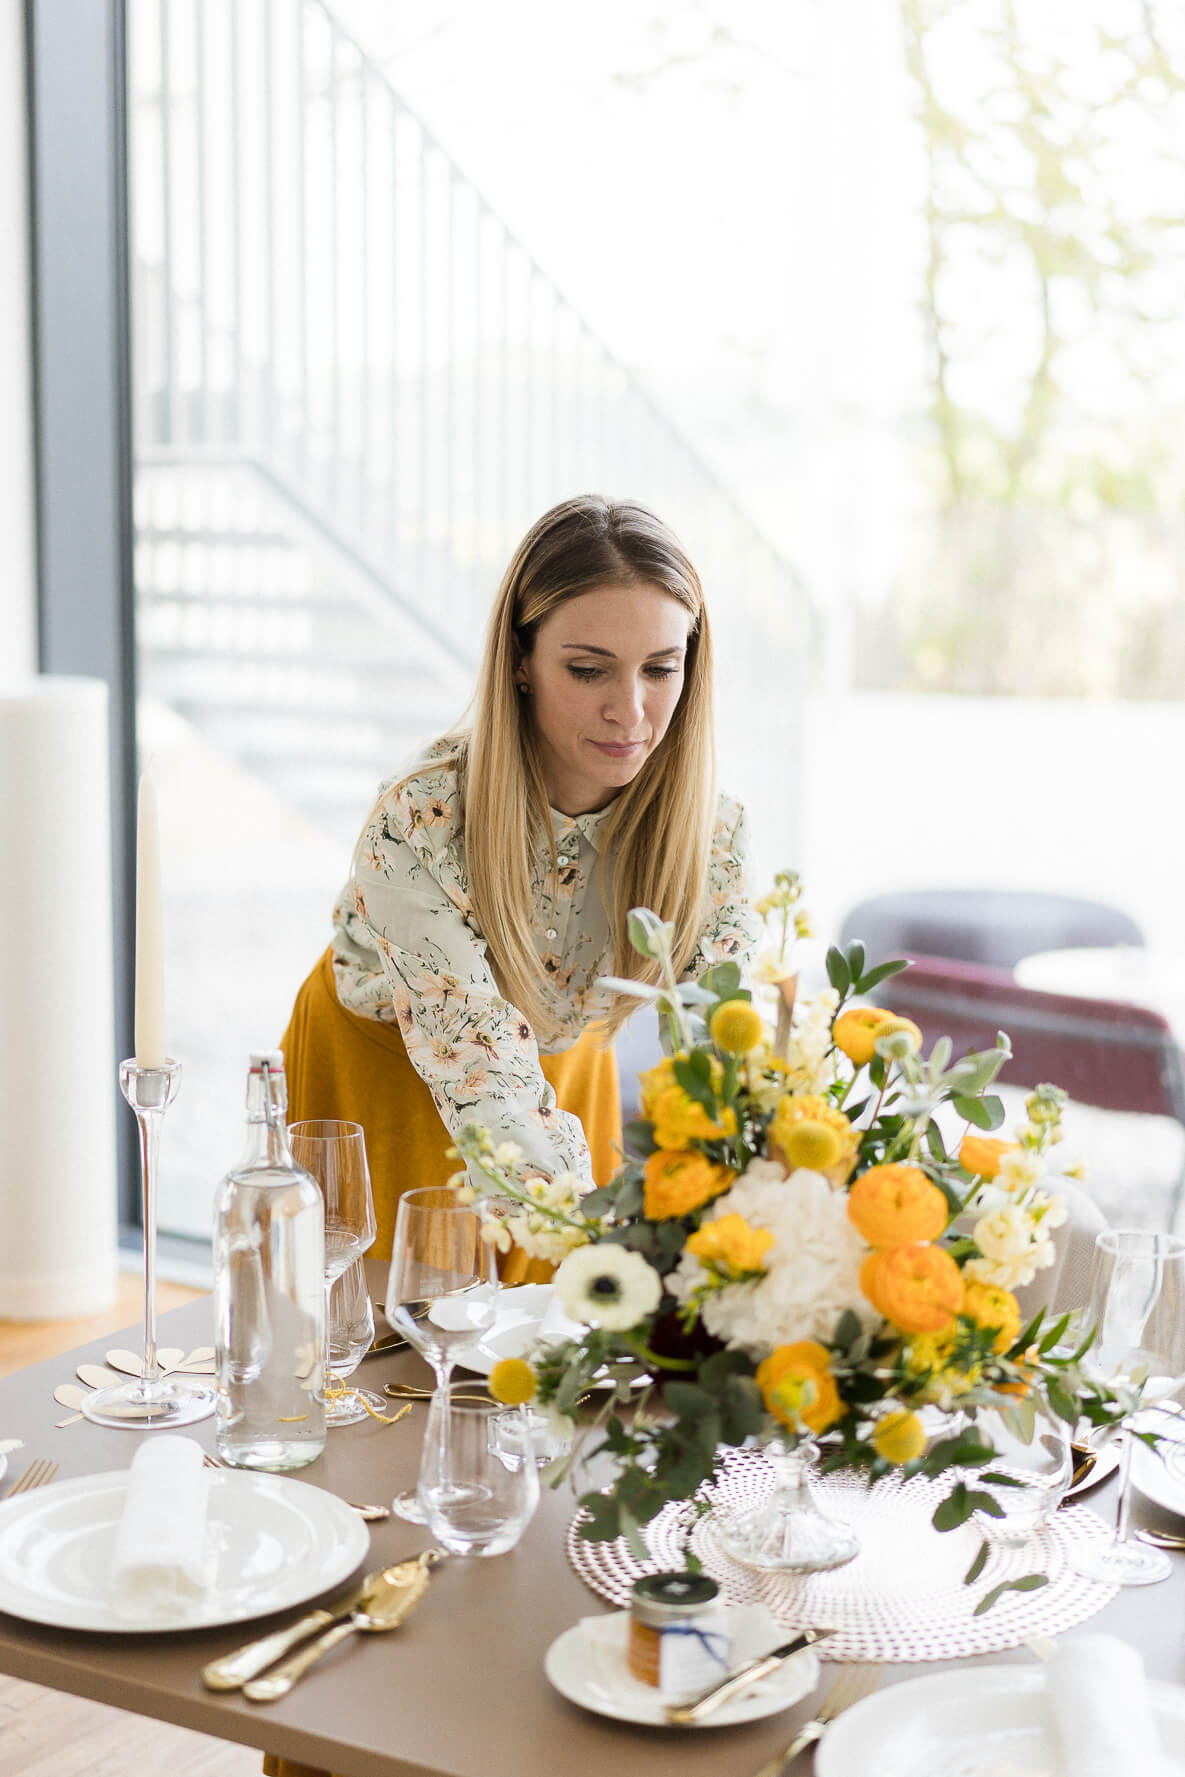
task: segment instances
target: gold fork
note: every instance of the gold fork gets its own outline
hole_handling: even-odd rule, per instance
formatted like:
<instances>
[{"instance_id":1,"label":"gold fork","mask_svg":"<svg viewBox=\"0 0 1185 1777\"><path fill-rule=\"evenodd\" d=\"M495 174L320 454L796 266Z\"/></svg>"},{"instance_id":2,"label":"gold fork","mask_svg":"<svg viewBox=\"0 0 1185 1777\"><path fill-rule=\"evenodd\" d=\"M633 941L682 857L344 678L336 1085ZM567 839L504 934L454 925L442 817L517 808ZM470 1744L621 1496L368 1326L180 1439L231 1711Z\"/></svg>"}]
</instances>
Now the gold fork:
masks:
<instances>
[{"instance_id":1,"label":"gold fork","mask_svg":"<svg viewBox=\"0 0 1185 1777\"><path fill-rule=\"evenodd\" d=\"M762 1766L755 1777L781 1777L789 1765L805 1748L821 1739L831 1722L843 1711L869 1694L879 1686L882 1674L880 1664L847 1666L842 1670L816 1715L802 1727L787 1747Z\"/></svg>"},{"instance_id":2,"label":"gold fork","mask_svg":"<svg viewBox=\"0 0 1185 1777\"><path fill-rule=\"evenodd\" d=\"M34 1489L52 1481L58 1471L59 1463L48 1459L33 1460L14 1484L6 1497L10 1498L17 1494Z\"/></svg>"},{"instance_id":3,"label":"gold fork","mask_svg":"<svg viewBox=\"0 0 1185 1777\"><path fill-rule=\"evenodd\" d=\"M378 1522L391 1517L391 1508L385 1506L345 1502L368 1522ZM209 1453L203 1452L203 1465L207 1468L229 1472L236 1472L234 1466Z\"/></svg>"}]
</instances>

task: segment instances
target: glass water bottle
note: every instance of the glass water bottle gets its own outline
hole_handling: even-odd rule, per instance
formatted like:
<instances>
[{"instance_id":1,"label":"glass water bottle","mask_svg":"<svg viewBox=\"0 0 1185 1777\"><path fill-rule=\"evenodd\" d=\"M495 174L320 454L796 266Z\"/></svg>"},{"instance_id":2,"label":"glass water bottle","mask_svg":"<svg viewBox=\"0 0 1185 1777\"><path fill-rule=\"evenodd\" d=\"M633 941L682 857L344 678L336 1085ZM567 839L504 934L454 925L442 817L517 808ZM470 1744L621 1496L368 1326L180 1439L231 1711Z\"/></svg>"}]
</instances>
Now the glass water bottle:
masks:
<instances>
[{"instance_id":1,"label":"glass water bottle","mask_svg":"<svg viewBox=\"0 0 1185 1777\"><path fill-rule=\"evenodd\" d=\"M314 1179L293 1161L286 1130L287 1090L281 1051L252 1053L247 1092L247 1153L242 1163L223 1178L215 1196L214 1271L218 1454L231 1465L253 1469L284 1470L306 1466L322 1453L326 1437L324 1394L324 1202Z\"/></svg>"}]
</instances>

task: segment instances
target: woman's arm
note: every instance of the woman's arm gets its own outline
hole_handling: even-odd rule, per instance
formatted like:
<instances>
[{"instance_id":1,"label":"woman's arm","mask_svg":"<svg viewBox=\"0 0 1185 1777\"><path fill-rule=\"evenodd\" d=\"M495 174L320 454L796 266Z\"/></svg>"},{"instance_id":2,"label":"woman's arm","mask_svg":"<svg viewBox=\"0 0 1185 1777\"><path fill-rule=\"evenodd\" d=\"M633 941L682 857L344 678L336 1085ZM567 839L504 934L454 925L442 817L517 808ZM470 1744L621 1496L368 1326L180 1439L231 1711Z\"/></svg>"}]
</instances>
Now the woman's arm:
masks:
<instances>
[{"instance_id":1,"label":"woman's arm","mask_svg":"<svg viewBox=\"0 0 1185 1777\"><path fill-rule=\"evenodd\" d=\"M692 957L683 972L683 979L695 979L711 966L724 961L736 961L745 975L761 935L761 923L751 904L747 820L743 806L722 793L719 799L708 865L707 894L708 911Z\"/></svg>"},{"instance_id":2,"label":"woman's arm","mask_svg":"<svg viewBox=\"0 0 1185 1777\"><path fill-rule=\"evenodd\" d=\"M487 957L485 941L471 921L459 845L455 840L456 819L447 797L423 793L419 778L383 796L356 849L350 883L339 907L339 931L347 945L334 948L340 998L353 1009L395 1014L411 1062L428 1086L444 1123L452 1135L468 1122L486 1125L495 1141L514 1140L538 1169L550 1176L567 1169L591 1181L589 1153L580 1121L557 1107L554 1091L543 1076L534 1032L525 1018L500 993Z\"/></svg>"}]
</instances>

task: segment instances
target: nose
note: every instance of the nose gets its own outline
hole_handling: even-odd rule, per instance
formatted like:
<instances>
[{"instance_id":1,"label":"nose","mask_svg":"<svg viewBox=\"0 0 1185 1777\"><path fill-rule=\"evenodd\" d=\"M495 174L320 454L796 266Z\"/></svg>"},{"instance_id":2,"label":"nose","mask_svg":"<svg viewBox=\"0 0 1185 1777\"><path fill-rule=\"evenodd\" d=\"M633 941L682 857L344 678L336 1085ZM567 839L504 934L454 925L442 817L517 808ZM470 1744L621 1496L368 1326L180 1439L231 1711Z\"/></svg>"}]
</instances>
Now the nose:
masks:
<instances>
[{"instance_id":1,"label":"nose","mask_svg":"<svg viewBox=\"0 0 1185 1777\"><path fill-rule=\"evenodd\" d=\"M639 678L631 677L614 686L604 711L606 719L621 727L631 734L641 723L644 713L644 688Z\"/></svg>"}]
</instances>

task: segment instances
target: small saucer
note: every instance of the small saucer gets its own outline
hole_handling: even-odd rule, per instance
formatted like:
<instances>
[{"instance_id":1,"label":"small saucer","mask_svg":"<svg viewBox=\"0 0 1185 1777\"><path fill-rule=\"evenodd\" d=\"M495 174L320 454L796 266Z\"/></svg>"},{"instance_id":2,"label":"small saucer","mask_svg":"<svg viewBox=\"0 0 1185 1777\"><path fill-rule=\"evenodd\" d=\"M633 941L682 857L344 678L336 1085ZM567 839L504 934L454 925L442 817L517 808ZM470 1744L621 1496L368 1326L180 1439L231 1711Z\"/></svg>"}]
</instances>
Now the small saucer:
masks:
<instances>
[{"instance_id":1,"label":"small saucer","mask_svg":"<svg viewBox=\"0 0 1185 1777\"><path fill-rule=\"evenodd\" d=\"M669 1728L664 1709L673 1699L634 1678L626 1665L629 1613L624 1611L583 1619L552 1642L545 1657L545 1673L552 1684L567 1699L595 1713L631 1723ZM820 1664L814 1649L806 1649L788 1659L776 1672L761 1680L694 1726L715 1727L751 1721L785 1710L813 1691L819 1682ZM784 1643L791 1634L762 1604L731 1607L726 1613L731 1637L731 1664L736 1667Z\"/></svg>"}]
</instances>

